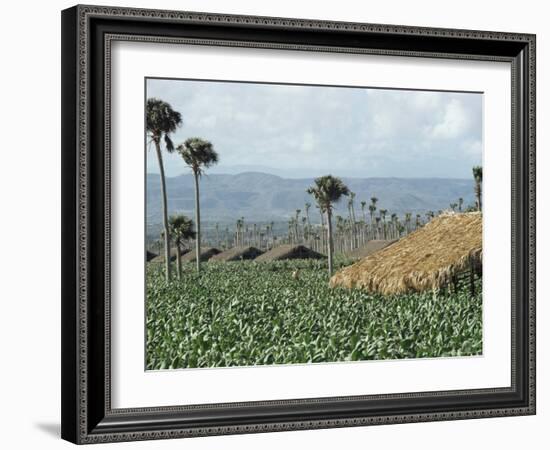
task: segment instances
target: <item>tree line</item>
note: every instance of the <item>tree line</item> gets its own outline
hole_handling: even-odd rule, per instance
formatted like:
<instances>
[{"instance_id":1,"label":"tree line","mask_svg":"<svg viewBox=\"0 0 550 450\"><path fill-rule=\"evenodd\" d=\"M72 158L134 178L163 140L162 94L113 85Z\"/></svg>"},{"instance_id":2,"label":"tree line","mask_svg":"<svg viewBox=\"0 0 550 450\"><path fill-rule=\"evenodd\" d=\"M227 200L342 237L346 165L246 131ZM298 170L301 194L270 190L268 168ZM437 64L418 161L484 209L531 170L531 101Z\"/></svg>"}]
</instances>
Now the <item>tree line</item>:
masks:
<instances>
[{"instance_id":1,"label":"tree line","mask_svg":"<svg viewBox=\"0 0 550 450\"><path fill-rule=\"evenodd\" d=\"M178 275L181 276L180 247L183 240L196 236L196 270L200 273L200 251L201 233L199 180L206 169L218 163L218 155L210 141L197 137L192 137L185 140L182 144L175 146L170 136L182 125L181 113L172 109L170 104L155 98L148 98L146 106L146 130L151 142L155 147L159 168L161 184L165 270L166 282L171 279L171 239L172 235L176 236L176 254ZM164 142L165 150L169 153L177 152L194 175L195 193L195 219L196 231L194 231L192 222L184 216L168 217L168 211L165 174L161 148L161 142ZM173 224L185 224L187 232L178 239L178 228Z\"/></svg>"}]
</instances>

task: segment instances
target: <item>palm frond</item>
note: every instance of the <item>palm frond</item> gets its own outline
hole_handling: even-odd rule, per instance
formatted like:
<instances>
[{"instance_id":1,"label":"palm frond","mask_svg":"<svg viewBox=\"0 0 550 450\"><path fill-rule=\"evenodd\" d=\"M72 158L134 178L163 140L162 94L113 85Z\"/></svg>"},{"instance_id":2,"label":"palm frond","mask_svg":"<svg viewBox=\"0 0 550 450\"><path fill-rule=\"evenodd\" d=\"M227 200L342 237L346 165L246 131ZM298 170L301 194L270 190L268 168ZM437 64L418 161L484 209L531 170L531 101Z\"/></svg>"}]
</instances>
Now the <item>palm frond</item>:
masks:
<instances>
[{"instance_id":1,"label":"palm frond","mask_svg":"<svg viewBox=\"0 0 550 450\"><path fill-rule=\"evenodd\" d=\"M146 130L153 140L160 142L160 139L164 136L168 151L172 151L173 147L166 140L167 135L174 132L182 123L182 118L180 113L172 108L170 104L159 99L155 98L148 98L146 104Z\"/></svg>"},{"instance_id":2,"label":"palm frond","mask_svg":"<svg viewBox=\"0 0 550 450\"><path fill-rule=\"evenodd\" d=\"M170 153L172 153L174 150L174 146L173 142L168 134L165 134L164 137L165 144L166 150Z\"/></svg>"}]
</instances>

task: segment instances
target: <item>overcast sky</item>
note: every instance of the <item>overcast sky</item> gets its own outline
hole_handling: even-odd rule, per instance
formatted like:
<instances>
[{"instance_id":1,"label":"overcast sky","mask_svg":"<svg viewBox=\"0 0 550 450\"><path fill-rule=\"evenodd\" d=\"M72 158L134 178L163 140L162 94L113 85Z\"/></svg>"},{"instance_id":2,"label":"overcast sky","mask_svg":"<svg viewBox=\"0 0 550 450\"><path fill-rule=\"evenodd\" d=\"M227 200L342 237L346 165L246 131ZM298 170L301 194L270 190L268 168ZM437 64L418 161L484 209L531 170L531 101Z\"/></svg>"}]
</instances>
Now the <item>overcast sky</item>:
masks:
<instances>
[{"instance_id":1,"label":"overcast sky","mask_svg":"<svg viewBox=\"0 0 550 450\"><path fill-rule=\"evenodd\" d=\"M324 87L148 79L147 84L147 97L161 98L182 114L183 124L172 137L177 145L193 135L211 141L219 155L220 163L208 173L236 173L246 171L262 171L288 177L310 177L328 174L345 177L436 177L471 178L471 167L482 163L482 94L334 87ZM167 177L189 172L180 156L164 154ZM147 172L158 173L158 165L154 151L150 148L147 152Z\"/></svg>"}]
</instances>

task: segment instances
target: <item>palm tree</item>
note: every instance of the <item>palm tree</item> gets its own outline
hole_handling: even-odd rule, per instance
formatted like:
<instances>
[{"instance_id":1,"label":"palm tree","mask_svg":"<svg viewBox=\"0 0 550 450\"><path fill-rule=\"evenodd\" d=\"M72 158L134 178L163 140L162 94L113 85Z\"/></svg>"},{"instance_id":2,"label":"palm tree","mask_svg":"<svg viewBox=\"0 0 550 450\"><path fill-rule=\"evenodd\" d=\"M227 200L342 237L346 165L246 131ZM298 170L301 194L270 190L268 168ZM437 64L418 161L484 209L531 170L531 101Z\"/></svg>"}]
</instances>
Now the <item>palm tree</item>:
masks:
<instances>
[{"instance_id":1,"label":"palm tree","mask_svg":"<svg viewBox=\"0 0 550 450\"><path fill-rule=\"evenodd\" d=\"M181 279L181 256L184 244L187 240L195 238L196 234L193 228L193 224L192 220L183 215L175 215L169 217L169 227L171 235L173 236L176 248L176 256L178 279Z\"/></svg>"},{"instance_id":2,"label":"palm tree","mask_svg":"<svg viewBox=\"0 0 550 450\"><path fill-rule=\"evenodd\" d=\"M378 198L374 197L371 197L371 203L369 206L370 217L371 227L372 229L374 226L374 214L377 208L376 205L378 201ZM374 239L374 234L373 237Z\"/></svg>"},{"instance_id":3,"label":"palm tree","mask_svg":"<svg viewBox=\"0 0 550 450\"><path fill-rule=\"evenodd\" d=\"M374 197L371 197L371 205L375 206L375 208L378 201L378 198Z\"/></svg>"},{"instance_id":4,"label":"palm tree","mask_svg":"<svg viewBox=\"0 0 550 450\"><path fill-rule=\"evenodd\" d=\"M219 247L220 247L219 227L219 223L217 223L215 224L216 242L216 246Z\"/></svg>"},{"instance_id":5,"label":"palm tree","mask_svg":"<svg viewBox=\"0 0 550 450\"><path fill-rule=\"evenodd\" d=\"M296 244L299 244L299 218L301 211L300 209L296 209L295 213L296 213L294 222L295 232Z\"/></svg>"},{"instance_id":6,"label":"palm tree","mask_svg":"<svg viewBox=\"0 0 550 450\"><path fill-rule=\"evenodd\" d=\"M383 232L383 239L386 239L386 216L387 210L385 209L380 209L379 211L382 222Z\"/></svg>"},{"instance_id":7,"label":"palm tree","mask_svg":"<svg viewBox=\"0 0 550 450\"><path fill-rule=\"evenodd\" d=\"M347 186L339 178L327 175L314 179L314 186L310 187L307 192L314 197L321 211L327 215L327 237L328 244L327 248L328 260L328 267L329 277L332 276L333 270L333 254L332 223L332 216L333 204L339 201L343 195L349 195L350 192Z\"/></svg>"},{"instance_id":8,"label":"palm tree","mask_svg":"<svg viewBox=\"0 0 550 450\"><path fill-rule=\"evenodd\" d=\"M162 198L164 239L165 261L165 275L166 281L170 281L170 237L168 217L168 211L165 176L161 148L161 141L164 140L165 148L167 152L172 153L174 150L174 146L170 136L182 122L181 114L173 109L169 104L161 100L154 98L148 98L146 106L146 130L149 137L155 146L159 168L161 183L161 190Z\"/></svg>"},{"instance_id":9,"label":"palm tree","mask_svg":"<svg viewBox=\"0 0 550 450\"><path fill-rule=\"evenodd\" d=\"M200 272L200 254L201 232L200 219L199 180L205 169L215 165L218 161L218 155L210 142L196 137L188 139L182 144L177 147L178 151L187 165L191 168L194 176L195 188L195 219L197 232L196 247L196 262L197 272Z\"/></svg>"},{"instance_id":10,"label":"palm tree","mask_svg":"<svg viewBox=\"0 0 550 450\"><path fill-rule=\"evenodd\" d=\"M411 227L410 226L411 222L412 214L411 212L406 212L405 215L405 224L407 233L409 233Z\"/></svg>"},{"instance_id":11,"label":"palm tree","mask_svg":"<svg viewBox=\"0 0 550 450\"><path fill-rule=\"evenodd\" d=\"M473 174L475 183L474 191L475 191L477 206L478 211L481 211L482 207L482 167L480 166L474 166L472 170L473 170Z\"/></svg>"},{"instance_id":12,"label":"palm tree","mask_svg":"<svg viewBox=\"0 0 550 450\"><path fill-rule=\"evenodd\" d=\"M345 231L345 220L341 215L336 215L335 220L336 218L336 237L335 241L336 241L335 249L340 252L345 251L346 240Z\"/></svg>"},{"instance_id":13,"label":"palm tree","mask_svg":"<svg viewBox=\"0 0 550 450\"><path fill-rule=\"evenodd\" d=\"M366 215L365 210L367 202L365 201L361 201L360 203L362 212L363 220L366 224Z\"/></svg>"},{"instance_id":14,"label":"palm tree","mask_svg":"<svg viewBox=\"0 0 550 450\"><path fill-rule=\"evenodd\" d=\"M398 228L397 219L397 215L396 213L392 213L391 216L391 224L392 226L391 233L394 233Z\"/></svg>"},{"instance_id":15,"label":"palm tree","mask_svg":"<svg viewBox=\"0 0 550 450\"><path fill-rule=\"evenodd\" d=\"M356 229L356 220L354 204L354 200L356 195L354 192L350 191L348 203L349 215L350 224L351 242L352 249L355 248L356 242L355 243L356 239L355 233Z\"/></svg>"},{"instance_id":16,"label":"palm tree","mask_svg":"<svg viewBox=\"0 0 550 450\"><path fill-rule=\"evenodd\" d=\"M308 241L310 236L311 230L311 226L309 214L309 211L311 207L311 203L307 202L305 204L305 210L307 226Z\"/></svg>"}]
</instances>

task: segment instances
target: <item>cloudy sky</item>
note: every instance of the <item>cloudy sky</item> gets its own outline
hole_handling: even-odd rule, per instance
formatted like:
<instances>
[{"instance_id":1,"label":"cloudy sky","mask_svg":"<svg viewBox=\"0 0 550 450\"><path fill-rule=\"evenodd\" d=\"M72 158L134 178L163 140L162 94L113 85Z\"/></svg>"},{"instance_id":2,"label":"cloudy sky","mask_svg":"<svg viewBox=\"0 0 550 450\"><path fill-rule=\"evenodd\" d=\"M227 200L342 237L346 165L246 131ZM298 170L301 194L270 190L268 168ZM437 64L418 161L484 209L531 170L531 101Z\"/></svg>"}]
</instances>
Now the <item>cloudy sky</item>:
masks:
<instances>
[{"instance_id":1,"label":"cloudy sky","mask_svg":"<svg viewBox=\"0 0 550 450\"><path fill-rule=\"evenodd\" d=\"M471 167L482 163L482 94L334 87L325 87L177 80L148 79L146 96L165 100L182 114L183 125L173 136L174 143L179 144L189 137L198 136L212 142L220 157L220 163L209 173L236 173L246 171L261 171L292 178L310 177L328 174L345 177L436 177L471 178ZM179 156L165 154L165 169L168 177L190 172ZM150 148L147 152L147 172L158 173L158 167L154 151Z\"/></svg>"}]
</instances>

